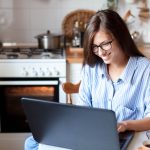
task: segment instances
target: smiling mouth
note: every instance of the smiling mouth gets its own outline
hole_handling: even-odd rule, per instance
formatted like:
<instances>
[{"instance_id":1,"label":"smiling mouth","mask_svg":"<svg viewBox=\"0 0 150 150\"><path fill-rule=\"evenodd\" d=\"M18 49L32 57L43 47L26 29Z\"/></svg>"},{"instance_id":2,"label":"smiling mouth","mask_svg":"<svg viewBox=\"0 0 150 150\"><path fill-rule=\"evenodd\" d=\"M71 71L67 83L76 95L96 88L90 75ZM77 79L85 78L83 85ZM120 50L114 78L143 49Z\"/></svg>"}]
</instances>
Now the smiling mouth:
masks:
<instances>
[{"instance_id":1,"label":"smiling mouth","mask_svg":"<svg viewBox=\"0 0 150 150\"><path fill-rule=\"evenodd\" d=\"M112 53L110 52L109 53L105 53L101 56L103 57L106 57L110 55Z\"/></svg>"}]
</instances>

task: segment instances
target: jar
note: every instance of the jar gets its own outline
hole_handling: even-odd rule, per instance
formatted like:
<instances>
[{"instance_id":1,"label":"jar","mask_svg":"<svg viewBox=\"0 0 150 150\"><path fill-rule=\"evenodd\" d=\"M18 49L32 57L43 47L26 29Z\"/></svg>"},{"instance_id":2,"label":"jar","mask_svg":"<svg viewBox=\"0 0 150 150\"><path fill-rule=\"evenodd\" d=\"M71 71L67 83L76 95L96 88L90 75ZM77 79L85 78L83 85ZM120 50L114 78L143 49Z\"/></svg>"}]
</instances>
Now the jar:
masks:
<instances>
[{"instance_id":1,"label":"jar","mask_svg":"<svg viewBox=\"0 0 150 150\"><path fill-rule=\"evenodd\" d=\"M128 3L135 3L135 0L125 0L127 4Z\"/></svg>"},{"instance_id":2,"label":"jar","mask_svg":"<svg viewBox=\"0 0 150 150\"><path fill-rule=\"evenodd\" d=\"M117 9L118 1L118 0L107 0L107 5L108 9L116 10Z\"/></svg>"}]
</instances>

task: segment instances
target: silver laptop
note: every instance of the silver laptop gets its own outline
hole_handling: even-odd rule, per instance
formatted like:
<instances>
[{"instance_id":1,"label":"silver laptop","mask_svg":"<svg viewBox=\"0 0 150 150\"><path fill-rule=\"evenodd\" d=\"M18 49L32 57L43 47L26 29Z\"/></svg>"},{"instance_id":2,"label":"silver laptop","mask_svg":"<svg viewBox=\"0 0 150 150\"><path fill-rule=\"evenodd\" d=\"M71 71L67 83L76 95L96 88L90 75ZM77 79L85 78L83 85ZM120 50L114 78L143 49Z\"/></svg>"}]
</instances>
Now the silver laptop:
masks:
<instances>
[{"instance_id":1,"label":"silver laptop","mask_svg":"<svg viewBox=\"0 0 150 150\"><path fill-rule=\"evenodd\" d=\"M59 103L41 100L26 98L21 98L22 102L25 113L33 136L37 142L42 143L48 145L60 147L68 149L77 150L125 150L129 142L133 136L123 136L128 138L128 142L123 144L122 148L120 148L120 143L118 134L117 129L117 123L114 111L104 109L92 108L82 106L78 106Z\"/></svg>"}]
</instances>

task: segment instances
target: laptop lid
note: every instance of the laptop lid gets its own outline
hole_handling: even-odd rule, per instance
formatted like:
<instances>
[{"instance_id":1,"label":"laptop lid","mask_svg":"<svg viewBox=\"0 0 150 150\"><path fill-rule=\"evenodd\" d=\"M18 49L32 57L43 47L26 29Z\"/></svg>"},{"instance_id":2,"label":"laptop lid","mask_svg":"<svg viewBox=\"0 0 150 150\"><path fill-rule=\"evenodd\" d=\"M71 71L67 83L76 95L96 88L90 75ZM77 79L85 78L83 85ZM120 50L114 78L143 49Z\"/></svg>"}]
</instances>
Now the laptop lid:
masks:
<instances>
[{"instance_id":1,"label":"laptop lid","mask_svg":"<svg viewBox=\"0 0 150 150\"><path fill-rule=\"evenodd\" d=\"M97 149L106 150L120 150L117 128L117 123L114 111L109 110L79 106L64 104L51 102L49 101L38 100L27 98L21 98L22 102L27 119L33 136L37 142L49 145L56 146L69 149L78 150L99 150Z\"/></svg>"}]
</instances>

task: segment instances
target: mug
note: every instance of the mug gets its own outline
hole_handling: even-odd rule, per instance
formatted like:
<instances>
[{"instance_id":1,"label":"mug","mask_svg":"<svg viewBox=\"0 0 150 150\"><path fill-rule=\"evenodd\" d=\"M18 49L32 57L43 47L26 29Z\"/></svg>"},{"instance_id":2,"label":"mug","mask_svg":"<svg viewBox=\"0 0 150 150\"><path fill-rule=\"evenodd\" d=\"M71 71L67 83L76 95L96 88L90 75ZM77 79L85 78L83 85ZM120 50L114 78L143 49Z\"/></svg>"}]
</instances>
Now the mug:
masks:
<instances>
[{"instance_id":1,"label":"mug","mask_svg":"<svg viewBox=\"0 0 150 150\"><path fill-rule=\"evenodd\" d=\"M150 150L150 139L143 142L143 147L147 148L147 150Z\"/></svg>"},{"instance_id":2,"label":"mug","mask_svg":"<svg viewBox=\"0 0 150 150\"><path fill-rule=\"evenodd\" d=\"M150 150L150 139L149 140L145 140L142 144L144 144L136 150Z\"/></svg>"}]
</instances>

